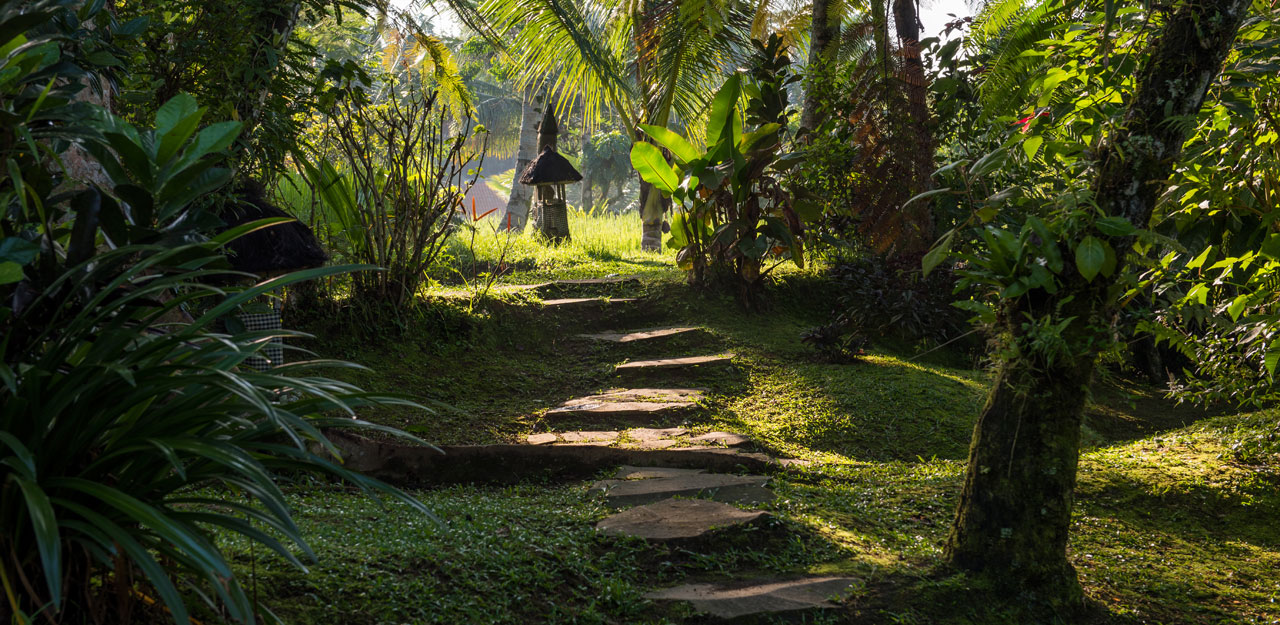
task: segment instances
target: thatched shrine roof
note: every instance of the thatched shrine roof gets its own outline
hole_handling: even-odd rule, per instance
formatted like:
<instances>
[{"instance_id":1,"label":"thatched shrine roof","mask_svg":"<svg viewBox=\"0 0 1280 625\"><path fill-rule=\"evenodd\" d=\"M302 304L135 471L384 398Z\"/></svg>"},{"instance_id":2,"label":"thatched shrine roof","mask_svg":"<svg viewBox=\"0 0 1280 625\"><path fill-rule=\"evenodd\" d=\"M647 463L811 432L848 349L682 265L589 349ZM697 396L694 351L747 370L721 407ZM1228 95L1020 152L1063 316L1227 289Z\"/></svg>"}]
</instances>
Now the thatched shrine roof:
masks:
<instances>
[{"instance_id":1,"label":"thatched shrine roof","mask_svg":"<svg viewBox=\"0 0 1280 625\"><path fill-rule=\"evenodd\" d=\"M532 161L520 176L519 182L529 185L550 184L562 184L581 181L583 177L567 159L548 146Z\"/></svg>"}]
</instances>

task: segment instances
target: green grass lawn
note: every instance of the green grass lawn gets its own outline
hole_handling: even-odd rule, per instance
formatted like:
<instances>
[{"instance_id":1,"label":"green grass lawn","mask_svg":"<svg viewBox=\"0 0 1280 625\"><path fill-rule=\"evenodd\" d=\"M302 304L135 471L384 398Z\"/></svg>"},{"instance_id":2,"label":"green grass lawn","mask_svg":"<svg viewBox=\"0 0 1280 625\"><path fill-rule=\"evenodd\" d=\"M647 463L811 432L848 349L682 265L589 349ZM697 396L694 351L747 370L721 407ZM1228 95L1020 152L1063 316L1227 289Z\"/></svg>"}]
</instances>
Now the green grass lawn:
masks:
<instances>
[{"instance_id":1,"label":"green grass lawn","mask_svg":"<svg viewBox=\"0 0 1280 625\"><path fill-rule=\"evenodd\" d=\"M469 310L455 299L438 298L404 328L352 335L337 321L314 324L321 355L348 358L373 368L352 378L367 388L403 392L437 407L434 413L387 410L366 412L365 417L407 429L437 444L513 441L548 427L540 414L565 399L623 384L611 368L626 359L734 351L737 364L701 372L684 382L708 389L705 407L688 425L693 430L729 429L751 435L772 453L815 461L803 471L776 476L773 524L741 537L688 549L649 549L636 542L597 537L590 526L608 511L586 493L587 482L529 483L513 488L467 486L418 492L442 522L435 523L396 503L379 504L336 486L294 486L292 500L321 560L307 576L243 544L231 544L244 571L254 570L259 591L287 623L680 623L687 614L657 609L640 596L653 585L719 578L728 572L849 573L862 579L846 610L819 622L898 623L1017 623L1019 598L993 596L969 579L939 569L941 552L959 491L969 437L990 377L968 356L943 352L920 355L876 344L861 362L831 365L798 341L801 331L822 322L834 296L817 272L788 270L771 287L763 313L744 316L730 297L691 291L666 256L630 251L606 262L566 248L547 248L521 239L519 256L537 265L508 276L511 281L537 282L552 277L642 273L642 282L622 287L622 294L642 298L638 313L555 319L541 313L531 293L501 294ZM1214 416L1168 403L1141 386L1111 383L1098 388L1089 415L1070 554L1094 607L1090 623L1276 623L1280 616L1280 456L1270 452L1242 454L1241 441L1265 438L1280 412ZM566 337L586 329L669 324L701 324L706 334L678 337L661 346L600 344ZM602 242L639 233L639 222L619 219L598 225ZM478 256L493 260L497 239L487 239Z\"/></svg>"},{"instance_id":2,"label":"green grass lawn","mask_svg":"<svg viewBox=\"0 0 1280 625\"><path fill-rule=\"evenodd\" d=\"M497 284L525 284L555 279L597 277L614 274L625 275L661 275L671 272L675 251L668 249L652 253L641 250L641 220L637 213L614 214L607 212L590 213L570 208L569 213L570 241L557 245L546 244L530 233L509 233L501 222L500 211L461 227L450 237L441 262L430 272L430 277L445 289L455 289L458 285L484 279L482 274L497 272Z\"/></svg>"}]
</instances>

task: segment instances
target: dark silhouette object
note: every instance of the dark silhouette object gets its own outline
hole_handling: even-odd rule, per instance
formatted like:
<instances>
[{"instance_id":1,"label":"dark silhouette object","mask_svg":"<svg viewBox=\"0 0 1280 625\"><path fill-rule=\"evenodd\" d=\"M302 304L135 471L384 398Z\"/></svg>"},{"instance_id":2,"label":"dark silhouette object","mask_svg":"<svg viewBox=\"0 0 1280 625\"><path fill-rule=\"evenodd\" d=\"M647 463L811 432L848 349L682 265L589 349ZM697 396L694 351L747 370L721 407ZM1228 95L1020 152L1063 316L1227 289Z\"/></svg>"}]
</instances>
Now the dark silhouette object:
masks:
<instances>
[{"instance_id":1,"label":"dark silhouette object","mask_svg":"<svg viewBox=\"0 0 1280 625\"><path fill-rule=\"evenodd\" d=\"M306 226L266 199L264 186L255 181L248 181L236 190L236 202L230 204L219 214L224 224L221 232L246 223L263 219L284 217L295 220L265 227L240 237L227 244L229 263L236 270L265 276L321 266L327 261L327 256L313 232Z\"/></svg>"}]
</instances>

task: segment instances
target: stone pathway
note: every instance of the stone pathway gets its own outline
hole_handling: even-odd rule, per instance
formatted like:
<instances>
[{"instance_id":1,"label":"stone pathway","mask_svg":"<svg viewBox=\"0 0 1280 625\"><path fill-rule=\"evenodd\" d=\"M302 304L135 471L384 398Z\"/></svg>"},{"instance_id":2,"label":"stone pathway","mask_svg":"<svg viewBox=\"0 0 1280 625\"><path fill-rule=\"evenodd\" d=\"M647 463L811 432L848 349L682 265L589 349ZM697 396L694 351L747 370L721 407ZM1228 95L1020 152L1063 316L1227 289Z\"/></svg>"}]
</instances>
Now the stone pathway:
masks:
<instances>
[{"instance_id":1,"label":"stone pathway","mask_svg":"<svg viewBox=\"0 0 1280 625\"><path fill-rule=\"evenodd\" d=\"M647 386L611 389L570 399L540 415L538 425L549 430L529 435L524 444L455 446L433 449L392 444L339 434L330 437L343 452L346 467L403 484L460 481L509 482L549 475L561 477L596 475L610 467L618 467L609 478L595 481L588 490L616 511L595 525L602 536L643 540L658 546L715 549L710 539L748 530L771 518L767 511L742 508L775 500L768 476L742 472L783 470L805 461L774 458L758 452L758 445L742 433L698 430L696 420L706 389L686 386L702 374L734 366L732 352L706 355L672 354L668 357L624 362L614 368L620 380L644 376ZM645 596L658 604L683 603L705 617L726 622L774 616L802 615L809 611L839 607L830 600L845 593L858 580L846 577L739 578L730 571L718 583L693 583L653 590ZM704 331L698 327L676 326L643 329L615 328L591 334L576 334L579 339L623 346L662 346L667 339ZM634 311L636 299L595 296L543 300L543 309L565 314L577 328L600 311ZM611 276L603 279L569 280L527 286L540 292L617 285L636 278ZM680 381L664 387L666 380Z\"/></svg>"},{"instance_id":2,"label":"stone pathway","mask_svg":"<svg viewBox=\"0 0 1280 625\"><path fill-rule=\"evenodd\" d=\"M712 537L749 528L770 517L769 512L739 507L775 500L768 476L717 472L705 467L622 466L608 479L596 481L588 491L600 495L609 507L620 510L598 522L596 528L604 536L640 539L658 545L693 545ZM676 418L696 416L704 389L650 387L612 390L569 400L542 415L548 426L567 422L597 426L624 423L633 427L537 433L528 436L528 444L553 448L586 445L618 449L631 449L652 454L702 450L758 458L762 456L745 450L756 446L750 438L739 433L721 431L692 433L687 422L668 428ZM713 619L729 621L838 607L829 598L845 593L857 580L845 577L800 577L789 579L741 579L730 585L701 583L654 590L645 597L660 603L683 603ZM684 383L711 367L733 366L734 353L706 355L673 355L663 358L623 362L614 369L621 376L674 377ZM700 331L697 327L676 326L635 330L621 329L577 336L583 339L624 345L658 340ZM763 466L788 466L788 460L778 461L764 456Z\"/></svg>"}]
</instances>

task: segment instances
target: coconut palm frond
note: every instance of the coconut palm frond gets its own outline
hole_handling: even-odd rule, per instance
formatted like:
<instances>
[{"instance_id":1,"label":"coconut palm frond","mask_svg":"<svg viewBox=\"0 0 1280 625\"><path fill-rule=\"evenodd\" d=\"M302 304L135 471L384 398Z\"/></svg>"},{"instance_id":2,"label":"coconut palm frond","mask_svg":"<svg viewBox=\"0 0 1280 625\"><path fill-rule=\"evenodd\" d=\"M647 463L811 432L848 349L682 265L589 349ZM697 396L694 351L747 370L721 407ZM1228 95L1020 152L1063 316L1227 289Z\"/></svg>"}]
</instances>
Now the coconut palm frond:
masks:
<instances>
[{"instance_id":1,"label":"coconut palm frond","mask_svg":"<svg viewBox=\"0 0 1280 625\"><path fill-rule=\"evenodd\" d=\"M580 99L586 106L586 116L589 121L602 118L602 106L611 105L625 118L634 114L634 109L623 104L634 100L634 86L627 77L623 53L613 45L617 40L608 36L612 22L620 16L607 5L580 0L486 0L479 9L496 32L514 33L514 38L503 46L520 70L520 86L542 84L559 98L556 105L557 113L574 110Z\"/></svg>"},{"instance_id":2,"label":"coconut palm frond","mask_svg":"<svg viewBox=\"0 0 1280 625\"><path fill-rule=\"evenodd\" d=\"M1044 2L1022 9L1016 17L1006 17L1003 12L985 19L986 28L994 29L997 24L1003 24L1002 29L991 36L985 49L974 51L979 53L991 50L995 52L985 69L979 93L984 119L1007 112L1009 104L1025 102L1026 92L1032 82L1030 78L1040 71L1044 63L1043 57L1023 54L1035 47L1038 42L1051 38L1054 33L1068 27L1076 8L1080 6L1082 0L1072 0L1065 3Z\"/></svg>"},{"instance_id":3,"label":"coconut palm frond","mask_svg":"<svg viewBox=\"0 0 1280 625\"><path fill-rule=\"evenodd\" d=\"M422 81L435 83L457 117L459 115L471 114L474 109L474 100L458 70L454 56L447 46L438 38L418 31L414 36L409 51L414 57L413 64L418 71Z\"/></svg>"},{"instance_id":4,"label":"coconut palm frond","mask_svg":"<svg viewBox=\"0 0 1280 625\"><path fill-rule=\"evenodd\" d=\"M654 29L652 67L656 88L646 106L651 124L668 125L673 113L688 130L696 130L702 126L693 122L701 118L711 95L726 75L732 73L748 48L752 17L746 4L718 2L714 0L673 0L667 4L674 16L659 15Z\"/></svg>"},{"instance_id":5,"label":"coconut palm frond","mask_svg":"<svg viewBox=\"0 0 1280 625\"><path fill-rule=\"evenodd\" d=\"M522 111L522 99L519 94L501 86L481 80L471 80L467 84L475 99L475 119L488 130L487 145L487 155L497 158L507 158L515 155L519 144L519 129Z\"/></svg>"}]
</instances>

